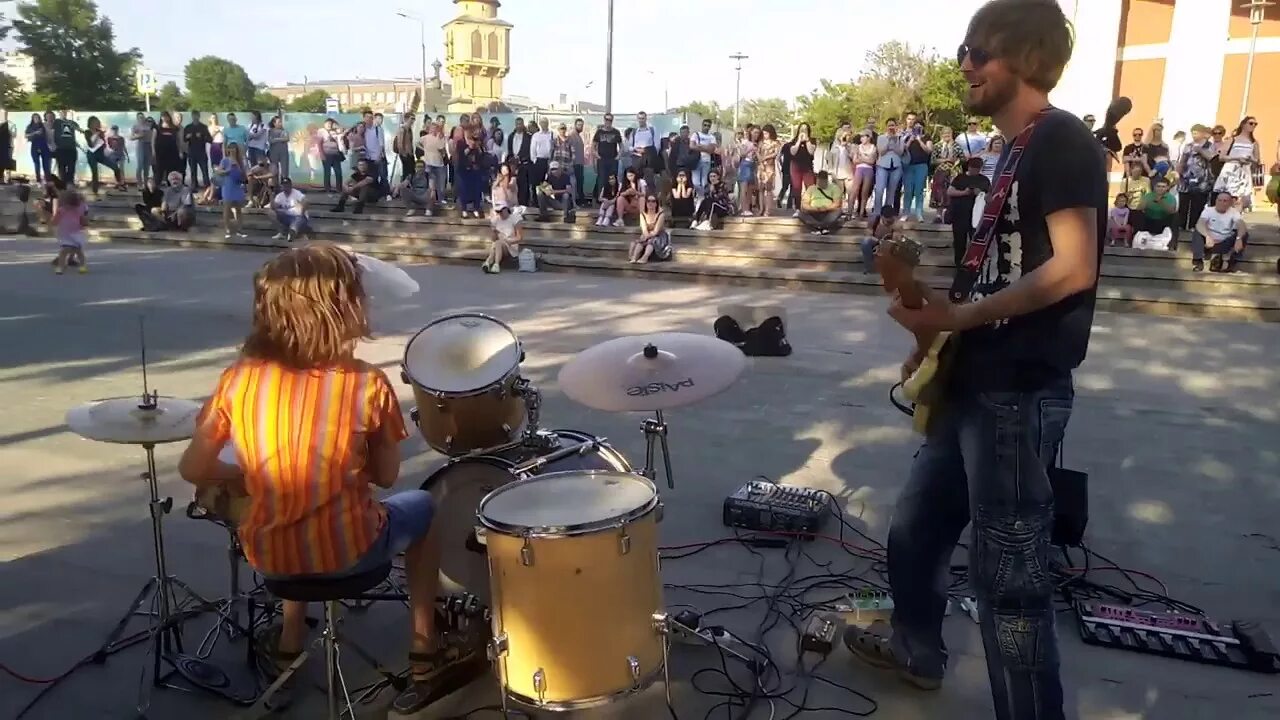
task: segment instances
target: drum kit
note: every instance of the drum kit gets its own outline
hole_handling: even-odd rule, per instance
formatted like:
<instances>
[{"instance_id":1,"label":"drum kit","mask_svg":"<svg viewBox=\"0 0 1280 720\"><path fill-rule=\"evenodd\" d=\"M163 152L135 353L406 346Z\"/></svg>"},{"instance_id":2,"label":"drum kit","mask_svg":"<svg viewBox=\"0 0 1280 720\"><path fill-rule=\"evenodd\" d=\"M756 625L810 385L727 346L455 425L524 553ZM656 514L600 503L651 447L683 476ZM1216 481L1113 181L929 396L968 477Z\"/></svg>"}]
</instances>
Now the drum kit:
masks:
<instances>
[{"instance_id":1,"label":"drum kit","mask_svg":"<svg viewBox=\"0 0 1280 720\"><path fill-rule=\"evenodd\" d=\"M576 403L604 411L654 413L640 425L646 440L645 465L638 471L604 438L583 431L541 428L542 394L520 371L525 351L515 332L499 319L476 313L459 313L436 319L413 336L404 350L402 374L418 405L409 413L428 445L450 458L421 485L437 499L436 516L445 546L441 564L442 595L466 593L488 606L492 633L488 650L501 686L503 712L510 703L548 712L571 711L612 703L647 688L666 675L670 627L662 600L657 527L664 513L656 481L655 454L661 450L668 487L674 487L664 411L701 401L727 389L745 369L746 359L738 348L712 337L681 333L663 333L614 339L583 351L566 364L558 377L562 391ZM160 660L181 654L180 623L185 614L216 608L168 573L163 546L163 517L173 503L158 496L154 446L192 437L198 405L145 391L143 397L96 401L71 410L67 419L72 430L89 439L137 444L146 450L157 570L122 623L151 601L156 652L155 683L161 684ZM215 492L197 496L190 516L214 516L232 529L246 501ZM181 672L196 684L209 688L215 668L203 673ZM194 600L194 611L174 599L179 592Z\"/></svg>"}]
</instances>

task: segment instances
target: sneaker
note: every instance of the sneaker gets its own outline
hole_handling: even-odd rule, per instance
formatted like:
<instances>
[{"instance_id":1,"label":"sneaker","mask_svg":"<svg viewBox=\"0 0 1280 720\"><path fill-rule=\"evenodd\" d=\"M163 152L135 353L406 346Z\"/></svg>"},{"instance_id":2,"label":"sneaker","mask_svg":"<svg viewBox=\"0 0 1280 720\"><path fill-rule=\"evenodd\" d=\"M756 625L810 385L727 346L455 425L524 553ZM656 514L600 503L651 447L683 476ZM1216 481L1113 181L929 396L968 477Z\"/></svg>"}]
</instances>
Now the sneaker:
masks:
<instances>
[{"instance_id":1,"label":"sneaker","mask_svg":"<svg viewBox=\"0 0 1280 720\"><path fill-rule=\"evenodd\" d=\"M482 271L486 273L490 273L490 265L487 260L482 262L481 267Z\"/></svg>"},{"instance_id":2,"label":"sneaker","mask_svg":"<svg viewBox=\"0 0 1280 720\"><path fill-rule=\"evenodd\" d=\"M417 211L411 210L410 210L405 213L404 217L407 218L411 218L417 216Z\"/></svg>"},{"instance_id":3,"label":"sneaker","mask_svg":"<svg viewBox=\"0 0 1280 720\"><path fill-rule=\"evenodd\" d=\"M752 211L749 210L745 210L740 214L744 217L753 217L754 215Z\"/></svg>"},{"instance_id":4,"label":"sneaker","mask_svg":"<svg viewBox=\"0 0 1280 720\"><path fill-rule=\"evenodd\" d=\"M236 237L241 238L246 238L250 237L245 233L239 231L235 233Z\"/></svg>"},{"instance_id":5,"label":"sneaker","mask_svg":"<svg viewBox=\"0 0 1280 720\"><path fill-rule=\"evenodd\" d=\"M1195 272L1202 272L1204 269L1204 265L1203 260L1193 260L1192 265L1192 270Z\"/></svg>"},{"instance_id":6,"label":"sneaker","mask_svg":"<svg viewBox=\"0 0 1280 720\"><path fill-rule=\"evenodd\" d=\"M922 690L933 691L940 689L945 668L940 668L935 672L923 672L917 668L913 668L909 660L899 657L890 640L892 632L884 621L876 621L865 629L854 626L848 627L844 632L843 641L855 657L872 666L883 669L892 670L904 681Z\"/></svg>"},{"instance_id":7,"label":"sneaker","mask_svg":"<svg viewBox=\"0 0 1280 720\"><path fill-rule=\"evenodd\" d=\"M811 235L818 236L823 234L823 230L816 229L811 231L810 232Z\"/></svg>"},{"instance_id":8,"label":"sneaker","mask_svg":"<svg viewBox=\"0 0 1280 720\"><path fill-rule=\"evenodd\" d=\"M223 238L228 240L232 238L232 233L228 231L227 233L226 231Z\"/></svg>"},{"instance_id":9,"label":"sneaker","mask_svg":"<svg viewBox=\"0 0 1280 720\"><path fill-rule=\"evenodd\" d=\"M279 232L272 236L271 240L282 240L285 236L283 232ZM230 237L230 235L227 236Z\"/></svg>"},{"instance_id":10,"label":"sneaker","mask_svg":"<svg viewBox=\"0 0 1280 720\"><path fill-rule=\"evenodd\" d=\"M831 234L831 231L828 229L823 229L819 231L822 236L827 236Z\"/></svg>"},{"instance_id":11,"label":"sneaker","mask_svg":"<svg viewBox=\"0 0 1280 720\"><path fill-rule=\"evenodd\" d=\"M623 219L619 218L613 222L613 227L618 228L625 227L625 223Z\"/></svg>"},{"instance_id":12,"label":"sneaker","mask_svg":"<svg viewBox=\"0 0 1280 720\"><path fill-rule=\"evenodd\" d=\"M798 219L800 215L801 214L797 211L793 213L792 217Z\"/></svg>"}]
</instances>

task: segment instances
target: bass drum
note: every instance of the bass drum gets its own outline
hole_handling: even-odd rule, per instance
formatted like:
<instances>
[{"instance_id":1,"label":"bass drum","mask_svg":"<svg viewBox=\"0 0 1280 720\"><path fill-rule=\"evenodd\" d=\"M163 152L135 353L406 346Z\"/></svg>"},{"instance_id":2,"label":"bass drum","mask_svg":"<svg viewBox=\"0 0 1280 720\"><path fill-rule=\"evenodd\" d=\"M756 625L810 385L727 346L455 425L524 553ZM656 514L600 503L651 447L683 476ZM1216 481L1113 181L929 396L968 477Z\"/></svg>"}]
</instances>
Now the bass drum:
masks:
<instances>
[{"instance_id":1,"label":"bass drum","mask_svg":"<svg viewBox=\"0 0 1280 720\"><path fill-rule=\"evenodd\" d=\"M520 446L490 454L470 455L452 460L429 476L421 487L432 493L436 508L434 520L440 528L442 545L440 594L466 592L475 595L486 605L490 604L489 573L486 550L482 536L477 535L477 512L482 500L495 490L516 481L543 474L579 470L610 470L629 473L634 471L627 460L610 445L591 434L574 430L551 430L559 444L548 449ZM521 475L515 470L517 466L568 448L595 443L595 448L582 453L574 453L551 461Z\"/></svg>"}]
</instances>

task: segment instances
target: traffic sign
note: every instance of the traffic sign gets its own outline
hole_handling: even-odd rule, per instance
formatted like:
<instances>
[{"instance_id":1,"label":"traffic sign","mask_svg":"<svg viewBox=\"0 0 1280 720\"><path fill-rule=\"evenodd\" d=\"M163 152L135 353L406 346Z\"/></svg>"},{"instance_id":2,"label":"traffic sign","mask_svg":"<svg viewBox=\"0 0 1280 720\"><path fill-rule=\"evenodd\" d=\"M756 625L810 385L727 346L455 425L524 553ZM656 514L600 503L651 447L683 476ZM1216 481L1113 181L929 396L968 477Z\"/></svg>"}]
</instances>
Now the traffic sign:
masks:
<instances>
[{"instance_id":1,"label":"traffic sign","mask_svg":"<svg viewBox=\"0 0 1280 720\"><path fill-rule=\"evenodd\" d=\"M137 92L141 95L152 95L157 93L157 79L155 73L151 69L144 66L138 66L135 71L135 77Z\"/></svg>"},{"instance_id":2,"label":"traffic sign","mask_svg":"<svg viewBox=\"0 0 1280 720\"><path fill-rule=\"evenodd\" d=\"M326 97L325 105L327 114L338 114L340 111L340 103L338 98L333 96Z\"/></svg>"}]
</instances>

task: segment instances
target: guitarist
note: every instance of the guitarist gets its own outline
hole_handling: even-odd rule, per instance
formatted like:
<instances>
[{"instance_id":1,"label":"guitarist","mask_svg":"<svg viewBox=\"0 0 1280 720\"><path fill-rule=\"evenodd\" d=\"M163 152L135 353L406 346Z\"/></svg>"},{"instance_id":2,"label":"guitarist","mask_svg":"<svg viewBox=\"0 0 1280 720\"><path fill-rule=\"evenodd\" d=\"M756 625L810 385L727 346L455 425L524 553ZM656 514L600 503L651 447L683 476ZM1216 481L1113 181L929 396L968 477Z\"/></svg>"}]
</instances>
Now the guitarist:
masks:
<instances>
[{"instance_id":1,"label":"guitarist","mask_svg":"<svg viewBox=\"0 0 1280 720\"><path fill-rule=\"evenodd\" d=\"M947 600L945 581L955 547L967 525L974 525L968 545L970 582L975 594L997 720L1061 720L1064 715L1049 563L1053 495L1046 470L1064 434L1073 403L1072 372L1085 357L1089 340L1106 219L1107 187L1102 147L1077 117L1049 106L1048 95L1060 78L1074 45L1069 24L1055 0L992 0L974 14L957 56L968 85L966 104L971 113L990 116L1010 141L1001 156L985 217L966 254L949 297L924 289L924 304L912 310L897 297L888 314L918 336L949 331L957 344L944 396L898 500L888 539L888 574L895 605L890 628L850 629L843 640L859 658L894 671L923 690L940 688L948 657L940 632ZM917 350L903 364L904 375L913 372L923 358Z\"/></svg>"}]
</instances>

